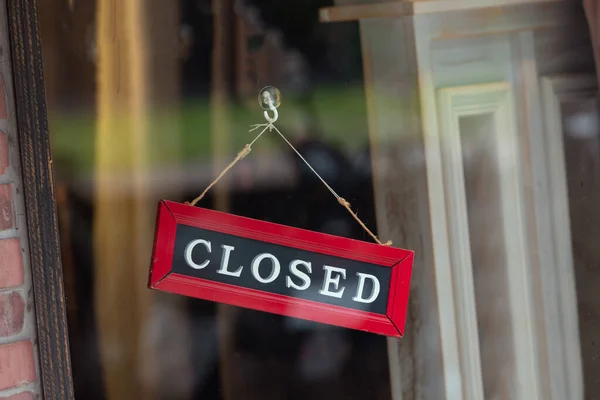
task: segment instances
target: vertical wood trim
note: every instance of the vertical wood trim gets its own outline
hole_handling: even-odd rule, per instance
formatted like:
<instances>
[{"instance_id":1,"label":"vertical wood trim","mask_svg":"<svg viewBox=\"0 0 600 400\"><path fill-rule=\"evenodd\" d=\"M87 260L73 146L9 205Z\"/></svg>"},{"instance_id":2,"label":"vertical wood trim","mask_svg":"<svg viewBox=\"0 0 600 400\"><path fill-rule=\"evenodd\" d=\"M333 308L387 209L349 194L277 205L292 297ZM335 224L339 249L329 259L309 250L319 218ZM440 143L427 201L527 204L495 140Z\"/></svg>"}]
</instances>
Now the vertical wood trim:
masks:
<instances>
[{"instance_id":1,"label":"vertical wood trim","mask_svg":"<svg viewBox=\"0 0 600 400\"><path fill-rule=\"evenodd\" d=\"M372 165L375 203L378 233L391 239L395 244L414 249L415 257L405 334L401 340L388 339L388 348L393 399L444 398L443 360L438 311L439 302L435 281L435 262L430 228L431 220L420 103L421 98L418 76L414 18L399 19L376 19L360 21L360 29Z\"/></svg>"},{"instance_id":2,"label":"vertical wood trim","mask_svg":"<svg viewBox=\"0 0 600 400\"><path fill-rule=\"evenodd\" d=\"M546 141L546 152L548 160L552 160L548 165L550 181L549 198L552 210L553 233L555 234L555 242L552 247L553 264L551 273L547 273L546 284L550 287L556 287L559 283L561 276L555 272L563 265L568 271L574 286L574 277L571 241L567 183L566 176L566 166L564 156L560 103L554 92L552 82L547 78L542 78L542 98L544 110ZM582 398L583 392L578 396L571 397L567 395L567 376L573 372L561 371L566 363L566 355L565 348L561 345L549 353L549 370L553 398ZM559 309L560 297L559 293L552 291L551 295L544 299L547 305L544 309L546 317L546 329L548 337L548 344L568 344L560 342L561 331ZM573 315L577 316L577 308L575 307ZM579 344L578 334L574 341ZM577 354L580 350L578 345Z\"/></svg>"},{"instance_id":3,"label":"vertical wood trim","mask_svg":"<svg viewBox=\"0 0 600 400\"><path fill-rule=\"evenodd\" d=\"M458 117L494 113L495 137L498 160L503 160L499 166L503 232L507 258L508 285L515 351L516 388L519 398L535 399L540 398L539 377L537 358L535 319L533 311L528 245L538 246L526 237L527 220L525 211L526 197L523 192L522 176L524 167L519 156L520 145L510 84L498 83L440 89L440 100L441 113L439 139L441 143L446 198L442 195L448 215L448 230L452 259L452 280L444 283L450 286L456 300L457 335L461 359L460 371L465 398L477 399L483 397L483 387L473 379L481 380L479 355L477 337L473 337L473 331L477 332L477 316L475 312L474 296L470 296L468 292L473 290L472 275L462 270L471 267L469 258L464 254L470 250L466 215L466 203L455 193L456 189L464 191L461 178L456 178L456 174L462 175L462 160L457 159L459 154L450 160L452 153L457 153Z\"/></svg>"},{"instance_id":4,"label":"vertical wood trim","mask_svg":"<svg viewBox=\"0 0 600 400\"><path fill-rule=\"evenodd\" d=\"M545 309L546 329L548 333L549 365L552 393L553 399L580 399L584 397L584 388L577 305L571 234L568 191L564 150L561 111L560 106L562 101L573 98L594 98L597 89L596 76L567 76L565 77L543 77L540 82L544 123L546 160L552 160L548 162L549 192L553 241L552 245L554 262L551 269L546 271L549 286L544 290L545 296L544 300L548 305Z\"/></svg>"},{"instance_id":5,"label":"vertical wood trim","mask_svg":"<svg viewBox=\"0 0 600 400\"><path fill-rule=\"evenodd\" d=\"M384 172L379 170L378 165L383 156L377 147L381 145L381 136L378 121L379 116L376 101L376 90L377 78L373 73L373 45L372 32L375 28L371 21L359 21L360 41L361 46L368 129L369 135L371 163L373 174L373 193L377 224L377 231L379 235L384 234L389 238L390 232L388 225L388 214L383 212L385 208L383 202L389 193L380 189L386 185L378 180ZM411 346L412 339L405 340L401 343L397 338L387 338L387 348L391 395L392 400L404 400L403 392L407 386L412 387L411 381L408 385L402 377L413 371L414 367L410 357L401 357L401 353L408 350ZM413 320L409 305L406 318L407 325L411 324Z\"/></svg>"},{"instance_id":6,"label":"vertical wood trim","mask_svg":"<svg viewBox=\"0 0 600 400\"><path fill-rule=\"evenodd\" d=\"M23 178L35 305L42 391L44 399L74 399L73 390L62 270L55 196L53 183L51 155L43 75L43 69L37 7L37 0L8 0L9 30L15 92L15 99Z\"/></svg>"},{"instance_id":7,"label":"vertical wood trim","mask_svg":"<svg viewBox=\"0 0 600 400\"><path fill-rule=\"evenodd\" d=\"M438 139L441 145L445 188L444 199L446 204L449 230L448 234L451 250L451 268L452 280L448 282L455 297L455 311L458 351L460 359L460 373L464 399L479 399L484 397L482 380L474 284L473 279L470 239L463 167L463 157L461 143L461 134L459 124L460 110L455 103L458 96L462 97L459 89L445 88L438 91L439 126ZM494 104L487 104L480 99L475 99L477 94L469 93L465 95L471 98L471 104L479 100L481 108L477 112L496 112ZM490 94L490 88L482 88L481 94Z\"/></svg>"},{"instance_id":8,"label":"vertical wood trim","mask_svg":"<svg viewBox=\"0 0 600 400\"><path fill-rule=\"evenodd\" d=\"M443 170L440 144L438 138L438 123L435 87L431 55L431 21L423 17L415 17L416 34L418 76L425 158L427 179L429 212L431 221L432 252L435 264L435 282L437 293L438 308L443 364L443 377L446 399L463 400L463 391L459 369L460 363L454 306L455 302L451 284L452 280L446 209L443 190Z\"/></svg>"},{"instance_id":9,"label":"vertical wood trim","mask_svg":"<svg viewBox=\"0 0 600 400\"><path fill-rule=\"evenodd\" d=\"M389 230L386 225L387 221L387 215L380 211L383 207L380 206L386 194L379 187L384 185L377 182L377 178L382 172L377 168L379 163L375 160L380 160L382 156L378 150L379 132L377 120L378 119L377 108L375 103L376 99L375 87L376 79L373 75L372 61L373 59L371 38L369 32L373 25L368 21L359 21L360 39L362 55L365 92L370 149L374 179L374 201L376 210L377 226L379 234L385 231L389 237ZM394 338L386 338L391 391L392 400L403 400L403 381L402 377L405 373L406 366L403 370L402 364L408 362L400 357L401 350L400 341ZM407 312L407 323L411 324L410 306Z\"/></svg>"},{"instance_id":10,"label":"vertical wood trim","mask_svg":"<svg viewBox=\"0 0 600 400\"><path fill-rule=\"evenodd\" d=\"M548 179L545 156L543 149L543 135L538 76L533 32L526 31L513 34L510 39L511 43L513 62L515 66L514 79L517 118L520 135L517 139L521 166L522 193L525 211L523 215L527 230L526 237L528 244L529 270L525 276L529 282L529 294L526 300L531 309L544 310L547 306L543 300L543 289L548 276L543 270L554 263L551 252L546 251L551 245L550 228L551 215L547 199L547 186ZM529 311L532 316L530 329L534 334L525 348L529 349L535 357L528 366L520 363L517 367L520 374L529 374L529 378L524 378L524 388L529 388L530 392L523 392L525 396L537 395L549 399L550 392L547 344L548 333L544 328L544 313Z\"/></svg>"},{"instance_id":11,"label":"vertical wood trim","mask_svg":"<svg viewBox=\"0 0 600 400\"><path fill-rule=\"evenodd\" d=\"M495 127L493 132L498 153L498 160L508 160L509 170L500 174L504 239L507 255L507 270L509 277L509 291L513 318L524 313L515 308L515 304L525 304L518 298L528 292L526 284L520 284L518 278L527 267L522 237L522 208L519 192L517 152L515 119L512 111L514 107L509 83L498 83L447 88L438 90L439 126L438 139L441 145L444 180L444 192L442 196L447 211L451 260L451 280L446 283L452 291L455 299L456 333L460 364L453 367L459 370L464 398L473 399L483 398L484 391L482 378L475 291L473 280L470 242L463 167L463 160L459 126L459 117L482 115L492 113ZM527 313L523 321L514 321L513 326L516 331L522 325L527 325ZM514 333L516 347L522 335ZM499 171L504 169L499 165Z\"/></svg>"},{"instance_id":12,"label":"vertical wood trim","mask_svg":"<svg viewBox=\"0 0 600 400\"><path fill-rule=\"evenodd\" d=\"M503 107L501 119L505 120L508 124L505 131L499 130L496 138L499 151L499 160L509 160L510 169L501 175L501 191L502 195L503 221L507 254L507 261L509 292L511 307L511 314L513 321L513 333L515 344L515 359L518 385L517 392L520 398L527 399L534 399L543 398L540 393L538 353L536 343L536 335L531 272L531 264L529 256L529 248L538 244L527 239L526 222L527 210L525 205L526 199L524 193L522 176L528 165L523 165L519 156L521 143L515 117L514 102L511 92L511 101Z\"/></svg>"}]
</instances>

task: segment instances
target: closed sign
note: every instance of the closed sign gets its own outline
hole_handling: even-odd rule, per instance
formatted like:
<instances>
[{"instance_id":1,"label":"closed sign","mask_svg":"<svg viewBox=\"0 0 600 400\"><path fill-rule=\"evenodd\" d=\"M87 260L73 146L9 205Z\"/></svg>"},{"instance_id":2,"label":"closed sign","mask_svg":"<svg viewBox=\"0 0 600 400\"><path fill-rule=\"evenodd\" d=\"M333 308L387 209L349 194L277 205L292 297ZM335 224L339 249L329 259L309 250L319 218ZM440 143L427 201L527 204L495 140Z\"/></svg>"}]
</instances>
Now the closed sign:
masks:
<instances>
[{"instance_id":1,"label":"closed sign","mask_svg":"<svg viewBox=\"0 0 600 400\"><path fill-rule=\"evenodd\" d=\"M150 281L150 288L268 312L397 337L403 334L413 258L413 252L251 219L163 200L159 205Z\"/></svg>"}]
</instances>

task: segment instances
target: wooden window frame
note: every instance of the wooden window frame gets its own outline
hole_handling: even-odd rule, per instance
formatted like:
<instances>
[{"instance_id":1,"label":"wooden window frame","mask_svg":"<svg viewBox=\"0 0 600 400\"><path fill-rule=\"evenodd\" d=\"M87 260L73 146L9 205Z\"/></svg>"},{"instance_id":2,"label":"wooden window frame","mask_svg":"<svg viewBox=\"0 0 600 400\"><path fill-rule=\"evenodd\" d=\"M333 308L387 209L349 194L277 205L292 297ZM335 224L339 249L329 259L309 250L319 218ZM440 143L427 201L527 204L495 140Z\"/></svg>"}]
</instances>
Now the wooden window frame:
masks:
<instances>
[{"instance_id":1,"label":"wooden window frame","mask_svg":"<svg viewBox=\"0 0 600 400\"><path fill-rule=\"evenodd\" d=\"M547 346L554 351L548 352L553 395L557 398L584 398L583 367L581 353L573 255L565 158L563 142L563 120L561 112L562 103L573 100L596 98L598 86L594 75L560 75L558 76L545 76L540 79L540 90L545 136L543 146L547 161L548 179L548 206L551 210L553 263L549 265L544 276L544 302L549 306L544 308L546 329L548 335Z\"/></svg>"},{"instance_id":2,"label":"wooden window frame","mask_svg":"<svg viewBox=\"0 0 600 400\"><path fill-rule=\"evenodd\" d=\"M490 114L493 119L494 133L499 159L508 160L508 165L514 166L499 174L504 237L508 257L506 261L508 278L507 292L509 296L513 328L516 367L519 375L530 377L520 393L529 398L535 398L539 389L536 381L537 371L535 367L534 318L529 272L528 250L526 246L525 201L519 172L522 166L519 157L517 121L514 112L514 101L510 82L496 82L438 89L439 131L435 140L439 146L445 185L432 195L444 200L447 219L447 242L436 244L448 248L449 254L448 262L438 264L438 291L446 293L453 301L440 302L442 340L448 372L461 365L460 370L447 375L447 386L455 389L454 394L462 398L482 398L484 391L481 372L475 293L473 281L465 186L463 174L463 159L460 140L459 118ZM434 223L434 229L444 229L443 224Z\"/></svg>"},{"instance_id":3,"label":"wooden window frame","mask_svg":"<svg viewBox=\"0 0 600 400\"><path fill-rule=\"evenodd\" d=\"M29 242L35 313L41 392L44 399L74 399L67 319L55 194L44 82L37 0L7 0L8 28L15 95L14 99L17 118L17 130L20 147L20 158L26 210L27 233Z\"/></svg>"}]
</instances>

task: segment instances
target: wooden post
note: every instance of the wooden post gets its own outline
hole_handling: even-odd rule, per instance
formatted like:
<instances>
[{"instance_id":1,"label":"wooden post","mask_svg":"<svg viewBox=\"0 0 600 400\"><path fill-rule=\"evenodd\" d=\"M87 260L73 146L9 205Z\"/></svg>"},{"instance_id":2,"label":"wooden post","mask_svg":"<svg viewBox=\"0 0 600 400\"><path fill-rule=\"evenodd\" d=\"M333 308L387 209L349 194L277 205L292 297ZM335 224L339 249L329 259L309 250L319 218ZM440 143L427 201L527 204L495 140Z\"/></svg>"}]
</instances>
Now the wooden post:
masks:
<instances>
[{"instance_id":1,"label":"wooden post","mask_svg":"<svg viewBox=\"0 0 600 400\"><path fill-rule=\"evenodd\" d=\"M230 155L229 124L229 109L230 97L234 80L234 15L232 0L213 1L213 16L214 26L212 67L211 116L212 129L211 130L214 174L216 177L229 162L226 158ZM231 378L235 373L233 369L234 324L237 308L219 303L217 307L217 327L219 347L221 386L224 400L230 400L235 399L235 388ZM219 182L213 189L214 208L221 211L226 211L230 208L227 181L227 177Z\"/></svg>"},{"instance_id":2,"label":"wooden post","mask_svg":"<svg viewBox=\"0 0 600 400\"><path fill-rule=\"evenodd\" d=\"M131 376L137 369L137 361L140 356L138 342L143 319L147 311L149 299L145 289L141 267L142 261L137 250L140 241L135 232L141 227L140 214L149 212L151 206L144 201L143 184L132 180L130 193L123 197L116 194L111 189L110 181L119 169L125 174L139 175L147 160L143 158L146 153L144 138L145 122L142 114L144 97L144 72L139 59L143 46L135 41L141 39L139 29L139 1L120 2L114 0L98 2L97 24L98 78L98 123L96 145L96 190L94 236L96 300L99 340L107 399L146 397L150 393L143 393L140 382Z\"/></svg>"},{"instance_id":3,"label":"wooden post","mask_svg":"<svg viewBox=\"0 0 600 400\"><path fill-rule=\"evenodd\" d=\"M148 178L152 170L158 168L165 154L180 150L174 118L178 88L178 66L177 61L179 16L177 4L150 0L112 0L97 2L97 49L98 53L97 90L96 189L94 232L96 302L100 346L107 399L151 399L165 383L156 361L156 343L148 339L153 305L160 299L147 288L148 267L158 198L167 195L150 187ZM121 193L115 191L114 179L127 179L128 189ZM157 18L161 29L156 29Z\"/></svg>"}]
</instances>

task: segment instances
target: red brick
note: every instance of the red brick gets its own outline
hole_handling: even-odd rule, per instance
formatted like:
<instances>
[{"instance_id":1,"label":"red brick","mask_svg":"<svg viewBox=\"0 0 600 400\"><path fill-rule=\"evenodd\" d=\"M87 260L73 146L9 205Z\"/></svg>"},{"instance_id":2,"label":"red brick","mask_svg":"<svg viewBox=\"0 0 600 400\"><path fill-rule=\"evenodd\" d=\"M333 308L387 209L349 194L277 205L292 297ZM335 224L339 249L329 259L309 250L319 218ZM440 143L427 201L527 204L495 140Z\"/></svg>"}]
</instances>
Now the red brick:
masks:
<instances>
[{"instance_id":1,"label":"red brick","mask_svg":"<svg viewBox=\"0 0 600 400\"><path fill-rule=\"evenodd\" d=\"M3 76L0 75L0 118L2 119L6 119L7 117L7 106L6 99L5 86Z\"/></svg>"},{"instance_id":2,"label":"red brick","mask_svg":"<svg viewBox=\"0 0 600 400\"><path fill-rule=\"evenodd\" d=\"M31 392L27 391L28 392L23 392L9 396L10 397L0 397L0 400L35 400L35 394Z\"/></svg>"},{"instance_id":3,"label":"red brick","mask_svg":"<svg viewBox=\"0 0 600 400\"><path fill-rule=\"evenodd\" d=\"M0 337L12 336L18 334L23 329L25 306L22 296L17 292L0 293Z\"/></svg>"},{"instance_id":4,"label":"red brick","mask_svg":"<svg viewBox=\"0 0 600 400\"><path fill-rule=\"evenodd\" d=\"M8 140L7 134L3 132L0 132L0 174L4 174L7 170L9 166Z\"/></svg>"},{"instance_id":5,"label":"red brick","mask_svg":"<svg viewBox=\"0 0 600 400\"><path fill-rule=\"evenodd\" d=\"M16 387L27 383L34 382L36 378L35 373L34 355L31 341L27 340L18 342L0 345L0 390Z\"/></svg>"},{"instance_id":6,"label":"red brick","mask_svg":"<svg viewBox=\"0 0 600 400\"><path fill-rule=\"evenodd\" d=\"M0 239L0 289L14 287L22 285L24 281L23 270L22 256L20 242L18 238L12 238L8 239Z\"/></svg>"},{"instance_id":7,"label":"red brick","mask_svg":"<svg viewBox=\"0 0 600 400\"><path fill-rule=\"evenodd\" d=\"M0 230L4 230L14 228L14 220L12 198L12 188L10 184L0 185Z\"/></svg>"}]
</instances>

